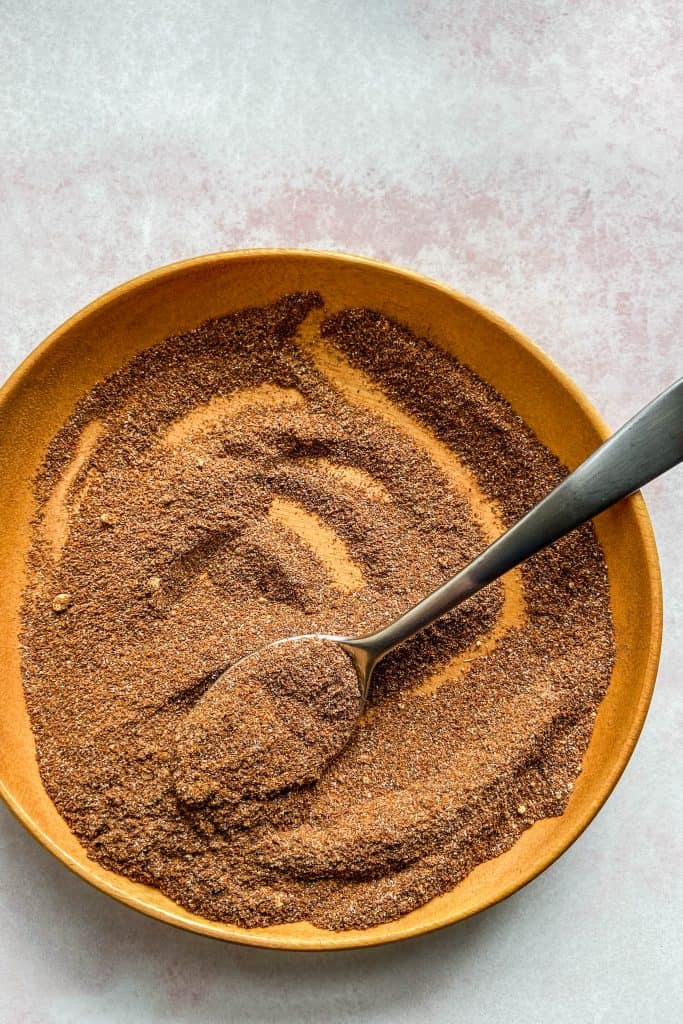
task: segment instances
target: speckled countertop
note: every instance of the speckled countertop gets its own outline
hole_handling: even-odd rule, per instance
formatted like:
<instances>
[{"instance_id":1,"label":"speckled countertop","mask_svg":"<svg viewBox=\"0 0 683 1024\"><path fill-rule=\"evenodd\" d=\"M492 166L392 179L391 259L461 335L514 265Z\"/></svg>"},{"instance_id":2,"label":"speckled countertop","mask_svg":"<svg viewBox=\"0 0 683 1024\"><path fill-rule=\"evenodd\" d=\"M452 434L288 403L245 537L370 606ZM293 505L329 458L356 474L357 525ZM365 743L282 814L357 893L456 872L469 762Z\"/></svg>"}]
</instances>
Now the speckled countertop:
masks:
<instances>
[{"instance_id":1,"label":"speckled countertop","mask_svg":"<svg viewBox=\"0 0 683 1024\"><path fill-rule=\"evenodd\" d=\"M485 302L536 340L571 374L615 427L683 371L680 177L683 92L680 59L681 5L665 0L515 0L331 0L133 3L92 0L4 0L1 87L3 173L1 179L0 376L2 380L52 328L99 293L151 267L205 251L271 245L343 249L385 258L443 280ZM665 636L659 683L641 741L617 790L586 834L544 875L503 904L463 924L398 946L314 957L223 946L144 919L83 884L48 855L0 807L0 1019L25 1024L91 1021L388 1022L674 1022L683 1016L680 930L683 864L680 653L683 643L680 469L645 490L660 547L665 593Z\"/></svg>"}]
</instances>

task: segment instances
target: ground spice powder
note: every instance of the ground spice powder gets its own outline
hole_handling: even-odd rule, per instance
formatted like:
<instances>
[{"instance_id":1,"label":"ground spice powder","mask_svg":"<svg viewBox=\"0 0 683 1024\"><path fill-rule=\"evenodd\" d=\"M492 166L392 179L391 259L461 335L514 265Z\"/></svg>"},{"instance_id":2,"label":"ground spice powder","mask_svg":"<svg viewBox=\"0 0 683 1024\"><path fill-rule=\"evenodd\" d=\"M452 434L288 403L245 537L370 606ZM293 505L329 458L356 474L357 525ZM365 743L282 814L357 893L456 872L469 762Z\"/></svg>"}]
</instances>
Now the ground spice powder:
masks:
<instances>
[{"instance_id":1,"label":"ground spice powder","mask_svg":"<svg viewBox=\"0 0 683 1024\"><path fill-rule=\"evenodd\" d=\"M284 790L317 782L330 762L347 745L356 728L361 710L361 691L358 677L350 657L335 643L316 637L281 641L245 657L220 677L183 718L176 729L174 776L177 796L185 803L215 817L219 809L225 826L232 819L244 827L279 815L277 798Z\"/></svg>"},{"instance_id":2,"label":"ground spice powder","mask_svg":"<svg viewBox=\"0 0 683 1024\"><path fill-rule=\"evenodd\" d=\"M305 919L331 929L369 926L398 917L452 887L479 863L505 851L537 819L562 813L579 772L597 708L610 679L614 653L605 564L591 526L577 530L392 654L378 667L370 702L357 729L320 778L280 792L260 769L258 749L230 764L215 743L203 762L201 740L227 711L219 677L235 661L273 639L308 632L357 635L378 628L451 575L564 477L564 470L502 398L465 366L409 329L369 309L328 310L317 293L299 293L262 308L240 310L150 348L88 394L52 443L36 485L37 508L23 611L23 679L42 777L50 797L92 858L114 871L155 886L185 907L211 918L252 926ZM292 686L289 723L306 736L307 696ZM287 750L287 738L272 728L273 749ZM336 708L340 724L351 711L342 701ZM258 714L256 690L249 736Z\"/></svg>"}]
</instances>

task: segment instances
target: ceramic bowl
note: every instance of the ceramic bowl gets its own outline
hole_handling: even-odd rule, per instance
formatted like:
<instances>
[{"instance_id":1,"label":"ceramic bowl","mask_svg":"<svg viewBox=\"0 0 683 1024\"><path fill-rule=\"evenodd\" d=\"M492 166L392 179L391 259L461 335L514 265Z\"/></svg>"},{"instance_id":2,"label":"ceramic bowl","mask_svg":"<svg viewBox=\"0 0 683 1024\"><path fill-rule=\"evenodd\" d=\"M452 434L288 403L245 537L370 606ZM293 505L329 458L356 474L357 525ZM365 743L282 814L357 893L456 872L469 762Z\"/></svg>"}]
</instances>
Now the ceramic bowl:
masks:
<instances>
[{"instance_id":1,"label":"ceramic bowl","mask_svg":"<svg viewBox=\"0 0 683 1024\"><path fill-rule=\"evenodd\" d=\"M197 917L153 889L110 872L89 859L52 804L41 783L21 685L18 639L20 600L33 505L31 480L49 441L89 389L144 348L207 319L247 305L265 303L298 289L319 289L329 307L365 305L398 319L454 354L498 390L564 464L572 469L609 434L606 426L574 383L528 339L478 303L417 275L373 260L339 254L278 250L215 254L161 268L127 283L96 300L51 334L25 361L0 391L0 484L5 497L0 529L0 795L36 839L82 878L126 904L160 920L213 937L256 946L318 950L365 946L407 938L453 923L504 899L543 871L577 838L606 800L622 772L638 738L653 690L660 645L661 617L660 575L652 530L642 498L638 494L599 516L595 525L607 562L616 639L616 666L575 788L563 816L536 822L507 853L477 867L458 887L399 919L367 930L324 931L305 923L246 929Z\"/></svg>"}]
</instances>

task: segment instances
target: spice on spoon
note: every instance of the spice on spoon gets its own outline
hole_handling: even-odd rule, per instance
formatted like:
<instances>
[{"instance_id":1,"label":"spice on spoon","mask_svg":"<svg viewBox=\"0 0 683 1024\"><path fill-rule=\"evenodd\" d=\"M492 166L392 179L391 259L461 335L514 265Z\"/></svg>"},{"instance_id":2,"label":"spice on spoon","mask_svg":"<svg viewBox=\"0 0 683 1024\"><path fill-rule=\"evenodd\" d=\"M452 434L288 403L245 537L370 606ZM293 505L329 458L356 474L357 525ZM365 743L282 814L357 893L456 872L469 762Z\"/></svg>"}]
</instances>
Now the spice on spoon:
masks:
<instances>
[{"instance_id":1,"label":"spice on spoon","mask_svg":"<svg viewBox=\"0 0 683 1024\"><path fill-rule=\"evenodd\" d=\"M176 728L174 777L177 795L186 805L210 805L228 812L245 800L269 801L283 790L316 782L329 762L346 746L356 727L360 710L360 689L356 672L348 656L335 644L318 638L303 638L267 647L243 659L222 675L199 700Z\"/></svg>"}]
</instances>

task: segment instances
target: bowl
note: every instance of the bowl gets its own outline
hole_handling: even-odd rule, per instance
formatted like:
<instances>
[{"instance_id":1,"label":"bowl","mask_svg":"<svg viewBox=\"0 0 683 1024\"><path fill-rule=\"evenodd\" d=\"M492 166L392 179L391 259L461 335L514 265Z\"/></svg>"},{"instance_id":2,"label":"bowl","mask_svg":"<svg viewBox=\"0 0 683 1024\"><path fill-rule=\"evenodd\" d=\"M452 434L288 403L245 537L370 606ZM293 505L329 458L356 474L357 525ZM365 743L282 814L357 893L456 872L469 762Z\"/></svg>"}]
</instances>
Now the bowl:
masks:
<instances>
[{"instance_id":1,"label":"bowl","mask_svg":"<svg viewBox=\"0 0 683 1024\"><path fill-rule=\"evenodd\" d=\"M179 906L154 889L108 871L90 860L43 789L22 689L18 640L20 603L33 506L32 478L53 435L70 415L77 400L143 349L205 320L248 305L268 303L284 293L302 289L319 289L328 307L369 306L399 320L453 354L493 385L564 464L573 469L609 434L607 427L574 383L526 337L476 302L415 274L370 259L333 253L273 249L214 254L167 266L134 279L99 298L58 328L29 356L0 391L0 484L7 499L0 525L0 795L35 838L78 875L112 897L159 920L219 939L261 947L318 950L368 946L407 938L459 921L509 896L544 870L580 835L609 796L633 751L651 699L659 656L662 612L658 562L652 530L642 497L635 495L599 516L594 524L607 561L617 660L575 788L563 816L535 822L508 852L479 866L455 888L401 918L366 930L324 931L305 922L251 929L204 919Z\"/></svg>"}]
</instances>

